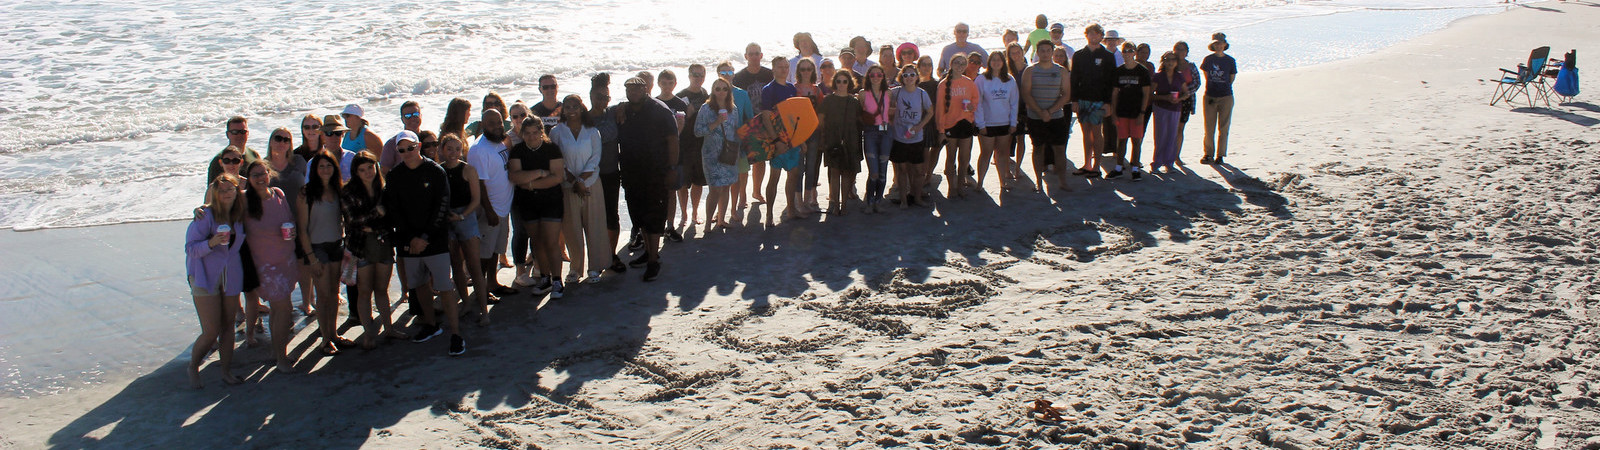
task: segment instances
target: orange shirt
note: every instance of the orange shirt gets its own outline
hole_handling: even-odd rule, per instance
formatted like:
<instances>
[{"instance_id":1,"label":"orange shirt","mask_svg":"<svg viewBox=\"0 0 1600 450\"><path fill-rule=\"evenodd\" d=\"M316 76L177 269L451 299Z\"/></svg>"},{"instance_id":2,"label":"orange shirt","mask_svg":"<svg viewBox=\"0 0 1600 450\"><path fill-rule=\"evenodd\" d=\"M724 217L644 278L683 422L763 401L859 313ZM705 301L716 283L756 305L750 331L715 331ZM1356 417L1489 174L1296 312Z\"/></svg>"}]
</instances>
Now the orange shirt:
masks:
<instances>
[{"instance_id":1,"label":"orange shirt","mask_svg":"<svg viewBox=\"0 0 1600 450\"><path fill-rule=\"evenodd\" d=\"M975 83L964 76L957 75L940 83L937 91L928 93L935 99L939 130L947 130L962 120L966 120L970 123L975 123L975 112L979 105L981 98ZM947 100L946 95L947 89L949 94Z\"/></svg>"}]
</instances>

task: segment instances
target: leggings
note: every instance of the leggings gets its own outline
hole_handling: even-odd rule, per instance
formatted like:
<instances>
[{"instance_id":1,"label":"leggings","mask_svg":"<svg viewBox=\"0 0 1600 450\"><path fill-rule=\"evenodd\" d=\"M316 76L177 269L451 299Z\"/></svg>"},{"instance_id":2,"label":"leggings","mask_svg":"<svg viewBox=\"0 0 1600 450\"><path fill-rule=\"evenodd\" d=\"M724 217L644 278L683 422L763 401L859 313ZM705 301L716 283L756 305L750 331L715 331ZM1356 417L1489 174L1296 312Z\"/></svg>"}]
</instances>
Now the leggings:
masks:
<instances>
[{"instance_id":1,"label":"leggings","mask_svg":"<svg viewBox=\"0 0 1600 450\"><path fill-rule=\"evenodd\" d=\"M891 134L887 131L868 129L863 132L864 140L864 151L869 175L865 200L872 202L880 201L885 191L890 151L893 142Z\"/></svg>"},{"instance_id":2,"label":"leggings","mask_svg":"<svg viewBox=\"0 0 1600 450\"><path fill-rule=\"evenodd\" d=\"M524 221L521 217L520 208L512 207L510 216L511 228L511 241L510 245L513 264L520 267L529 264L528 259L528 252L531 238L526 231ZM520 196L525 195L521 192L515 192L513 196ZM513 204L520 204L514 199Z\"/></svg>"}]
</instances>

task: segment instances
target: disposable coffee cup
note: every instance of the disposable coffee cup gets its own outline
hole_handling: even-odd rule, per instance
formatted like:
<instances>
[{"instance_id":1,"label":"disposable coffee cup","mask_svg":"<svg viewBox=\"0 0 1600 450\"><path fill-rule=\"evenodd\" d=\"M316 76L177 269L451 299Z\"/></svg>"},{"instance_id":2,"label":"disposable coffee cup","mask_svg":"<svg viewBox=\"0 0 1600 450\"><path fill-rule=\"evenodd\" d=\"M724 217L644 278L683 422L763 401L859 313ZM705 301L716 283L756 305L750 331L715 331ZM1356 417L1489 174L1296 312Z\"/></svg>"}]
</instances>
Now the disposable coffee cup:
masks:
<instances>
[{"instance_id":1,"label":"disposable coffee cup","mask_svg":"<svg viewBox=\"0 0 1600 450\"><path fill-rule=\"evenodd\" d=\"M718 111L719 115L725 118L729 115L729 111L725 109L722 109Z\"/></svg>"},{"instance_id":2,"label":"disposable coffee cup","mask_svg":"<svg viewBox=\"0 0 1600 450\"><path fill-rule=\"evenodd\" d=\"M296 236L296 232L295 225L291 222L284 222L281 227L281 235L283 240L288 241L293 240Z\"/></svg>"},{"instance_id":3,"label":"disposable coffee cup","mask_svg":"<svg viewBox=\"0 0 1600 450\"><path fill-rule=\"evenodd\" d=\"M230 225L225 224L220 224L216 230L216 234L223 237L222 245L226 246L231 244L231 234L232 230Z\"/></svg>"}]
</instances>

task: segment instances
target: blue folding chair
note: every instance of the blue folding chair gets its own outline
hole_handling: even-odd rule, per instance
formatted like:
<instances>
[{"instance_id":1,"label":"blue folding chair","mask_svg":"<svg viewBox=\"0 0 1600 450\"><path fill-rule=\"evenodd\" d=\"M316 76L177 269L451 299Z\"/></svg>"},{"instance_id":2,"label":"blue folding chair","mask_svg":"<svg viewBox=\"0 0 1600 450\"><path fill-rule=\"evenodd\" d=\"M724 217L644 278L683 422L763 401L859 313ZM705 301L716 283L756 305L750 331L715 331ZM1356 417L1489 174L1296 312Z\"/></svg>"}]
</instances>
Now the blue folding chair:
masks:
<instances>
[{"instance_id":1,"label":"blue folding chair","mask_svg":"<svg viewBox=\"0 0 1600 450\"><path fill-rule=\"evenodd\" d=\"M1490 104L1494 105L1501 101L1512 103L1515 97L1522 96L1527 100L1529 107L1533 106L1534 95L1539 95L1549 107L1548 94L1543 81L1543 70L1549 55L1550 47L1545 46L1532 50L1527 64L1519 64L1516 70L1500 69L1503 77L1496 81L1497 85ZM1529 92L1530 87L1534 89L1534 93Z\"/></svg>"}]
</instances>

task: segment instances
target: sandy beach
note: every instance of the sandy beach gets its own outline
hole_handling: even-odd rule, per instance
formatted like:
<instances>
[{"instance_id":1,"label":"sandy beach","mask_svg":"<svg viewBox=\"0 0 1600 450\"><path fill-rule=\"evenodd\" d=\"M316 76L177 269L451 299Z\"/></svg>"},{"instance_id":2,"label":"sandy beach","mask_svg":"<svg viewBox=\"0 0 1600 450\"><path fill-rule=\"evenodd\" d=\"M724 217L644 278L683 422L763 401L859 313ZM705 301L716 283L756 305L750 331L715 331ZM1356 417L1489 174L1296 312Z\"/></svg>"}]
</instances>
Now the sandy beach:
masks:
<instances>
[{"instance_id":1,"label":"sandy beach","mask_svg":"<svg viewBox=\"0 0 1600 450\"><path fill-rule=\"evenodd\" d=\"M1594 231L1600 220L1600 112L1592 80L1575 102L1534 108L1487 105L1499 67L1514 67L1537 45L1600 55L1600 3L1538 2L1460 21L1438 32L1364 56L1323 65L1240 75L1227 166L1200 166L1200 115L1188 128L1184 173L1115 180L1076 180L1071 193L1001 192L992 176L984 192L956 202L936 196L936 208L794 221L763 231L750 210L747 225L665 246L661 280L643 284L638 269L599 284L570 287L562 300L516 295L494 308L489 328L463 324L468 354L446 357L447 340L392 343L327 359L316 353L303 319L290 346L300 373L275 374L267 348L240 349L233 370L246 384L223 387L210 360L204 390L188 390L184 369L198 325L184 282L181 221L0 234L0 448L963 448L1600 448L1600 243ZM1053 402L1065 420L1044 420L1030 409L1038 399ZM1075 131L1068 157L1082 155Z\"/></svg>"}]
</instances>

